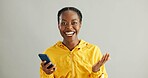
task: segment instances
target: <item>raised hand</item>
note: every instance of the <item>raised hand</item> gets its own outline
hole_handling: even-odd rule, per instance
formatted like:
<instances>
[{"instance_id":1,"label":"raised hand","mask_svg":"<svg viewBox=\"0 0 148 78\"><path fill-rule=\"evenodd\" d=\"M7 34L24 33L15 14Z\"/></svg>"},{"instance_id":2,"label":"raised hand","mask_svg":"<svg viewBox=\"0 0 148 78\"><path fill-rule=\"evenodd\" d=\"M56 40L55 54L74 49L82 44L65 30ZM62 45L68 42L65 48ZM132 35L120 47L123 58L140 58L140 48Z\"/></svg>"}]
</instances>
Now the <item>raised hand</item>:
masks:
<instances>
[{"instance_id":1,"label":"raised hand","mask_svg":"<svg viewBox=\"0 0 148 78\"><path fill-rule=\"evenodd\" d=\"M93 64L92 71L95 72L99 71L101 66L107 62L110 58L110 54L108 53L104 54L106 55L102 55L104 56L100 59L102 60L99 60L94 66Z\"/></svg>"}]
</instances>

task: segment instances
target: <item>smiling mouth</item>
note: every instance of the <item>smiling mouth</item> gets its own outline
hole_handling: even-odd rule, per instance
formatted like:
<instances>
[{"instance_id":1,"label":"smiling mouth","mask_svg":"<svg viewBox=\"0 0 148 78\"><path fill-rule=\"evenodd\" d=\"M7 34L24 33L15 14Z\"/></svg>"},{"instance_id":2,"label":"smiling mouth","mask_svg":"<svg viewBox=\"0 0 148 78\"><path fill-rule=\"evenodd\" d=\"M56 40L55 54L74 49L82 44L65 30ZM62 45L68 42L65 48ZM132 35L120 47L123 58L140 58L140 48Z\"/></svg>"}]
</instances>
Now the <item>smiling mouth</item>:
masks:
<instances>
[{"instance_id":1,"label":"smiling mouth","mask_svg":"<svg viewBox=\"0 0 148 78\"><path fill-rule=\"evenodd\" d=\"M70 37L73 36L75 32L71 31L67 32L65 32L66 36Z\"/></svg>"}]
</instances>

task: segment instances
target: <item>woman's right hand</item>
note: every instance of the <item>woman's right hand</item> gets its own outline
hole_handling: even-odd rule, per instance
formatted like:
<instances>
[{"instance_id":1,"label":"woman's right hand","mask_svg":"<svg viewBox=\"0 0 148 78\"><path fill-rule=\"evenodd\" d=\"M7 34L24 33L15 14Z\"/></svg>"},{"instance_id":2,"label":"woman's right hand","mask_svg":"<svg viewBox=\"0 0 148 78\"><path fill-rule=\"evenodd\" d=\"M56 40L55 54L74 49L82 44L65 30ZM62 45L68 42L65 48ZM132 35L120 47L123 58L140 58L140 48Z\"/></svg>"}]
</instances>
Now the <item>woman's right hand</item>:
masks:
<instances>
[{"instance_id":1,"label":"woman's right hand","mask_svg":"<svg viewBox=\"0 0 148 78\"><path fill-rule=\"evenodd\" d=\"M50 62L46 64L45 65L46 61L42 61L41 66L42 66L42 70L47 74L49 75L53 73L56 69L56 65L55 65L50 68L46 68L51 65L51 62Z\"/></svg>"}]
</instances>

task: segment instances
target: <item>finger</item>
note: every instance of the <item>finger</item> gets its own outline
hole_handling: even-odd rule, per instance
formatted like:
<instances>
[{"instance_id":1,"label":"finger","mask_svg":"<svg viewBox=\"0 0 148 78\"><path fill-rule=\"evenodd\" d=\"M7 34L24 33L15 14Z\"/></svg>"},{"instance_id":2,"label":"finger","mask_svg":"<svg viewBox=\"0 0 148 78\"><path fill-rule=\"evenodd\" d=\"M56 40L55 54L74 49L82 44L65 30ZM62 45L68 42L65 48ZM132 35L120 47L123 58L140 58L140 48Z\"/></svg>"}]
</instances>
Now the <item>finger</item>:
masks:
<instances>
[{"instance_id":1,"label":"finger","mask_svg":"<svg viewBox=\"0 0 148 78\"><path fill-rule=\"evenodd\" d=\"M106 61L109 55L107 52L105 55L105 59L104 57L105 61Z\"/></svg>"},{"instance_id":2,"label":"finger","mask_svg":"<svg viewBox=\"0 0 148 78\"><path fill-rule=\"evenodd\" d=\"M52 70L47 69L43 70L47 73L45 74L51 74L55 71Z\"/></svg>"},{"instance_id":3,"label":"finger","mask_svg":"<svg viewBox=\"0 0 148 78\"><path fill-rule=\"evenodd\" d=\"M109 56L109 54L107 53L104 55L103 56L100 61L100 65L102 66L107 60Z\"/></svg>"},{"instance_id":4,"label":"finger","mask_svg":"<svg viewBox=\"0 0 148 78\"><path fill-rule=\"evenodd\" d=\"M95 64L98 65L99 65L103 62L104 54L101 59Z\"/></svg>"},{"instance_id":5,"label":"finger","mask_svg":"<svg viewBox=\"0 0 148 78\"><path fill-rule=\"evenodd\" d=\"M56 65L55 65L50 68L49 69L49 70L54 71L56 70Z\"/></svg>"},{"instance_id":6,"label":"finger","mask_svg":"<svg viewBox=\"0 0 148 78\"><path fill-rule=\"evenodd\" d=\"M43 66L44 68L46 61L42 61L41 64L42 68Z\"/></svg>"},{"instance_id":7,"label":"finger","mask_svg":"<svg viewBox=\"0 0 148 78\"><path fill-rule=\"evenodd\" d=\"M105 56L104 60L105 59L103 62L103 64L107 62L109 59L109 55L110 57L109 53L106 53Z\"/></svg>"},{"instance_id":8,"label":"finger","mask_svg":"<svg viewBox=\"0 0 148 78\"><path fill-rule=\"evenodd\" d=\"M50 71L50 74L54 72L55 71Z\"/></svg>"},{"instance_id":9,"label":"finger","mask_svg":"<svg viewBox=\"0 0 148 78\"><path fill-rule=\"evenodd\" d=\"M103 58L105 58L104 54L103 56L99 62L98 61L97 66L101 67L102 66L105 59Z\"/></svg>"},{"instance_id":10,"label":"finger","mask_svg":"<svg viewBox=\"0 0 148 78\"><path fill-rule=\"evenodd\" d=\"M110 56L109 52L108 54L107 52L105 59L105 61L108 61Z\"/></svg>"},{"instance_id":11,"label":"finger","mask_svg":"<svg viewBox=\"0 0 148 78\"><path fill-rule=\"evenodd\" d=\"M50 62L45 65L46 68L50 66L52 63Z\"/></svg>"},{"instance_id":12,"label":"finger","mask_svg":"<svg viewBox=\"0 0 148 78\"><path fill-rule=\"evenodd\" d=\"M54 72L56 69L57 69L55 64L53 67Z\"/></svg>"},{"instance_id":13,"label":"finger","mask_svg":"<svg viewBox=\"0 0 148 78\"><path fill-rule=\"evenodd\" d=\"M50 68L45 70L48 71L49 74L53 73L56 69L56 65L55 65Z\"/></svg>"},{"instance_id":14,"label":"finger","mask_svg":"<svg viewBox=\"0 0 148 78\"><path fill-rule=\"evenodd\" d=\"M107 62L110 58L110 54L108 52L108 55Z\"/></svg>"},{"instance_id":15,"label":"finger","mask_svg":"<svg viewBox=\"0 0 148 78\"><path fill-rule=\"evenodd\" d=\"M101 58L101 66L102 64L105 60L106 55L102 55L104 56Z\"/></svg>"}]
</instances>

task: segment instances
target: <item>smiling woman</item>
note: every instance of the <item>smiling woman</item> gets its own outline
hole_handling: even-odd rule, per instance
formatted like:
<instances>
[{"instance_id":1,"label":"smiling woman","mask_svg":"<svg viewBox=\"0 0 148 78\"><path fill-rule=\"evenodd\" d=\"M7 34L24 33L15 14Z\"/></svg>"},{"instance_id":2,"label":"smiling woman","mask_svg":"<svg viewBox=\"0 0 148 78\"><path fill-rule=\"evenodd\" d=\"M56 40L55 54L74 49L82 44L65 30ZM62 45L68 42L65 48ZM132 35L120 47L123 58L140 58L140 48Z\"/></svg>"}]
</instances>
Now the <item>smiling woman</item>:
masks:
<instances>
[{"instance_id":1,"label":"smiling woman","mask_svg":"<svg viewBox=\"0 0 148 78\"><path fill-rule=\"evenodd\" d=\"M58 27L63 38L63 42L71 51L74 47L75 46L79 43L78 36L77 36L81 27L81 22L78 15L75 11L70 10L66 10L68 11L65 11L61 14L59 18L59 22ZM72 44L74 45L71 45Z\"/></svg>"},{"instance_id":2,"label":"smiling woman","mask_svg":"<svg viewBox=\"0 0 148 78\"><path fill-rule=\"evenodd\" d=\"M50 68L46 68L51 65L51 63L45 64L47 62L43 61L42 61L40 69L40 78L108 78L108 76L106 72L104 64L109 60L110 55L107 52L106 54L102 56L99 47L96 46L78 38L78 34L80 30L82 21L82 15L80 11L76 8L72 7L65 7L58 12L58 28L60 32L62 37L63 37L63 41L60 41L58 42L54 45L47 49L44 53L45 55L46 53L51 60L54 65Z\"/></svg>"}]
</instances>

